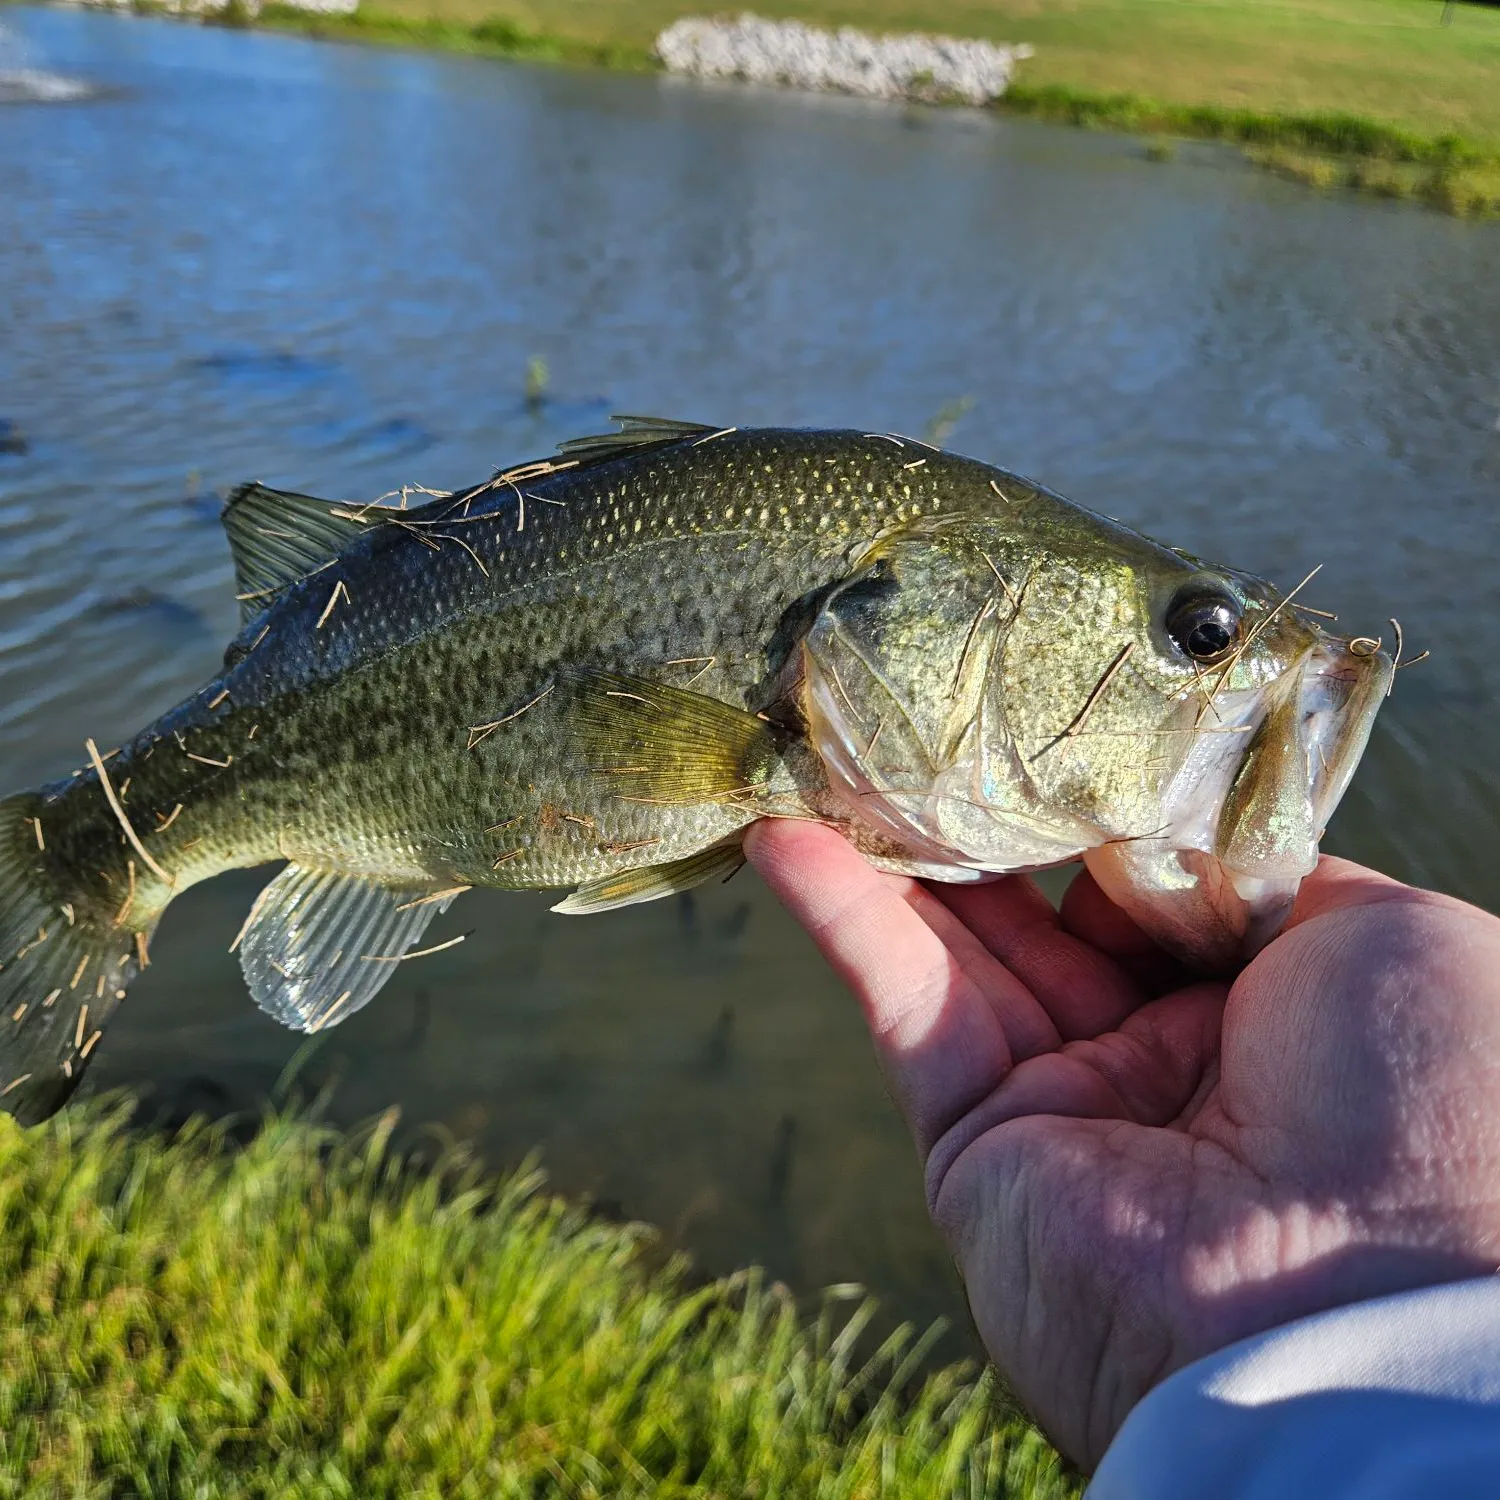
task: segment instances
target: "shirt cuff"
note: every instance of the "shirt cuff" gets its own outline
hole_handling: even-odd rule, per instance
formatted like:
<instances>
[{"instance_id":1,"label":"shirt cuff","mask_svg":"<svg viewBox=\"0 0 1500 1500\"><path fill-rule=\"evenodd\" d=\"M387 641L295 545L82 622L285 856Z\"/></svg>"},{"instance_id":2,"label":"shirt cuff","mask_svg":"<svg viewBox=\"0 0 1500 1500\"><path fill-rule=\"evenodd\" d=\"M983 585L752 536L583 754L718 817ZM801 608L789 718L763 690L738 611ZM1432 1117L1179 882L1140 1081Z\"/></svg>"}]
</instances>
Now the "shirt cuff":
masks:
<instances>
[{"instance_id":1,"label":"shirt cuff","mask_svg":"<svg viewBox=\"0 0 1500 1500\"><path fill-rule=\"evenodd\" d=\"M1386 1500L1408 1500L1423 1493L1451 1500L1500 1495L1500 1276L1440 1286L1359 1303L1295 1322L1230 1346L1175 1373L1135 1407L1107 1452L1084 1500Z\"/></svg>"}]
</instances>

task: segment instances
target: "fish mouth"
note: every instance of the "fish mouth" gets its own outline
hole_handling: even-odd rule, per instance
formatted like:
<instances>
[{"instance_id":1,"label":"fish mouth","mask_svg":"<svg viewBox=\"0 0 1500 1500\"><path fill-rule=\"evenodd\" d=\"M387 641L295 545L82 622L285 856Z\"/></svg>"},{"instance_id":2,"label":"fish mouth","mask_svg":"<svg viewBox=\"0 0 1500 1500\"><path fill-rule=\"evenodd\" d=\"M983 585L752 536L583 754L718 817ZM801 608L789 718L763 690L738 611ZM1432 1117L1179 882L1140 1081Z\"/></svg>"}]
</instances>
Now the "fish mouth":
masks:
<instances>
[{"instance_id":1,"label":"fish mouth","mask_svg":"<svg viewBox=\"0 0 1500 1500\"><path fill-rule=\"evenodd\" d=\"M1215 705L1221 716L1193 747L1167 796L1168 825L1158 837L1106 844L1085 853L1085 863L1107 893L1150 935L1200 969L1227 970L1241 966L1278 933L1290 912L1302 879L1316 869L1319 842L1359 763L1395 668L1389 656L1363 642L1324 637L1270 687Z\"/></svg>"},{"instance_id":2,"label":"fish mouth","mask_svg":"<svg viewBox=\"0 0 1500 1500\"><path fill-rule=\"evenodd\" d=\"M802 650L803 712L833 800L865 838L860 846L883 867L947 881L1057 865L1080 855L1103 891L1151 937L1195 968L1208 972L1235 971L1276 935L1289 915L1302 879L1316 868L1323 830L1353 777L1395 670L1391 658L1366 640L1347 641L1321 634L1279 676L1258 686L1182 702L1173 726L1194 731L1149 832L1121 837L1039 802L1005 805L973 776L985 763L966 756L953 765L938 765L874 666L835 631L826 631ZM983 703L969 733L978 743L987 735ZM894 781L873 759L900 762ZM867 715L853 708L856 701L881 706Z\"/></svg>"},{"instance_id":3,"label":"fish mouth","mask_svg":"<svg viewBox=\"0 0 1500 1500\"><path fill-rule=\"evenodd\" d=\"M1368 742L1378 710L1390 691L1394 675L1394 663L1389 655L1377 649L1354 651L1356 643L1336 642L1337 651L1324 644L1314 650L1303 673L1302 704L1314 768L1312 801L1320 835L1345 793Z\"/></svg>"}]
</instances>

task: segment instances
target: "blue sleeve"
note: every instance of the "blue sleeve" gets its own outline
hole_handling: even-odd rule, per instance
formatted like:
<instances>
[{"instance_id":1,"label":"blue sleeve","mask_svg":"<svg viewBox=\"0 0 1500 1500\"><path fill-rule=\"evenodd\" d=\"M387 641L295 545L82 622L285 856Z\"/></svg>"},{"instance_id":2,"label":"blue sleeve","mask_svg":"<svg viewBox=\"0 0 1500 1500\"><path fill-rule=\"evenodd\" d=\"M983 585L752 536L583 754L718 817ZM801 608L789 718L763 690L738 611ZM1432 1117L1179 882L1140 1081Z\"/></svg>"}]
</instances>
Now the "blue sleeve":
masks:
<instances>
[{"instance_id":1,"label":"blue sleeve","mask_svg":"<svg viewBox=\"0 0 1500 1500\"><path fill-rule=\"evenodd\" d=\"M1500 1496L1500 1280L1499 1276L1368 1301L1296 1322L1231 1346L1174 1374L1137 1405L1108 1449L1084 1500L1465 1500Z\"/></svg>"}]
</instances>

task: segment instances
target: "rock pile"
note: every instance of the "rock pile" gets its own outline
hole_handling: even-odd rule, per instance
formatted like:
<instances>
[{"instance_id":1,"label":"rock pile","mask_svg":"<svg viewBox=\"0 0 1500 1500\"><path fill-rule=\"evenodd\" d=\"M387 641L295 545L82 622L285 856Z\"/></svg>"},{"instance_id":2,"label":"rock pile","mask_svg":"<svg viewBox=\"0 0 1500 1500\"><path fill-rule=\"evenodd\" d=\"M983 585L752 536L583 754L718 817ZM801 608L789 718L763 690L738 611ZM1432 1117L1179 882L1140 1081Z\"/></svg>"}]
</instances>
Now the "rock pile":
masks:
<instances>
[{"instance_id":1,"label":"rock pile","mask_svg":"<svg viewBox=\"0 0 1500 1500\"><path fill-rule=\"evenodd\" d=\"M1032 48L916 34L875 37L847 26L834 33L793 21L773 22L746 13L736 20L685 17L670 25L657 39L655 52L669 71L707 78L726 78L888 99L927 100L957 99L977 106L999 97L1008 87L1017 62L1032 55Z\"/></svg>"}]
</instances>

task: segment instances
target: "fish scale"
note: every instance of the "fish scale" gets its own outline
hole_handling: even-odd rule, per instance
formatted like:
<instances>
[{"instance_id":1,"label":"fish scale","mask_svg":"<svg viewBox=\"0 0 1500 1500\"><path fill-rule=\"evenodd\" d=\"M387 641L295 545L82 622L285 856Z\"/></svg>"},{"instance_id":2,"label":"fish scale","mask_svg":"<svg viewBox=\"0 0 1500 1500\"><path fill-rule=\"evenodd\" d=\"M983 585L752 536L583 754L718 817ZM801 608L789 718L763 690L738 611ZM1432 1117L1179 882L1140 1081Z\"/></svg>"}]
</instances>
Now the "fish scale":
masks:
<instances>
[{"instance_id":1,"label":"fish scale","mask_svg":"<svg viewBox=\"0 0 1500 1500\"><path fill-rule=\"evenodd\" d=\"M286 1024L318 1030L366 1004L443 908L470 887L577 888L557 909L583 913L655 898L734 871L744 826L764 815L818 817L839 827L883 868L964 880L1129 845L1136 859L1250 849L1262 884L1307 855L1297 842L1319 790L1293 786L1298 755L1273 752L1257 728L1326 639L1261 581L1201 564L1002 470L885 433L727 429L628 418L621 430L414 507L361 506L244 485L225 508L244 620L220 675L107 758L45 789L0 801L0 1103L31 1120L52 1111L77 1084L96 1036L142 961L159 914L182 889L226 869L285 860L236 940L254 998ZM1248 734L1238 745L1188 721L1201 673L1171 634L1173 618L1208 601L1235 613L1239 644L1211 691ZM1340 792L1367 732L1379 656L1356 667L1347 701L1328 702L1327 784ZM1153 869L1116 882L1165 932L1181 934L1182 878ZM1215 828L1223 809L1275 823L1272 834ZM79 963L93 980L87 1017L71 974ZM1303 734L1289 710L1278 710L1277 734ZM1180 826L1165 843L1157 831L1168 808Z\"/></svg>"}]
</instances>

